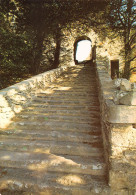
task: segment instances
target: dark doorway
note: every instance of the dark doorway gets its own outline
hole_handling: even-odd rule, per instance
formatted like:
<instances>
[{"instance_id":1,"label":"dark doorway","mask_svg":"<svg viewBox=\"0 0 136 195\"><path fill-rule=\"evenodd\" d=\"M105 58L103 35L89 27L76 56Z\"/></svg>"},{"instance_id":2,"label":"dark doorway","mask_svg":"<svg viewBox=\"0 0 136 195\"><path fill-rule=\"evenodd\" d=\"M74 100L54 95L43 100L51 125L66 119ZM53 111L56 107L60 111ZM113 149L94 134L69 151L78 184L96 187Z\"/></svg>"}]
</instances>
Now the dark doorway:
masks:
<instances>
[{"instance_id":1,"label":"dark doorway","mask_svg":"<svg viewBox=\"0 0 136 195\"><path fill-rule=\"evenodd\" d=\"M112 60L111 63L111 77L112 79L119 78L119 60Z\"/></svg>"}]
</instances>

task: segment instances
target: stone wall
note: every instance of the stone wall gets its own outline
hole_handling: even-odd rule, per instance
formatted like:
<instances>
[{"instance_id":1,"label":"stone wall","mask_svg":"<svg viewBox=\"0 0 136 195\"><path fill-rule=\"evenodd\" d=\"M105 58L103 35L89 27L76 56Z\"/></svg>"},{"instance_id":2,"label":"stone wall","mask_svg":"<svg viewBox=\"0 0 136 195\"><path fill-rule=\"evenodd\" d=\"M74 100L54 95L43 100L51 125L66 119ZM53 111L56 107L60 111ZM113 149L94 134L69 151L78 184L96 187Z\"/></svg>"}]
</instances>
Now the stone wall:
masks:
<instances>
[{"instance_id":1,"label":"stone wall","mask_svg":"<svg viewBox=\"0 0 136 195\"><path fill-rule=\"evenodd\" d=\"M20 112L25 106L27 106L35 94L36 91L42 89L40 90L44 89L49 86L50 82L54 81L62 72L68 68L68 66L62 66L62 67L40 74L29 79L23 81L17 84L11 86L2 90L0 90L0 128L4 128L9 125L10 121L15 115L15 114Z\"/></svg>"},{"instance_id":2,"label":"stone wall","mask_svg":"<svg viewBox=\"0 0 136 195\"><path fill-rule=\"evenodd\" d=\"M99 36L99 34L94 31L91 27L87 29L86 25L85 25L81 22L78 21L70 24L72 25L67 29L62 29L62 36L60 54L60 66L65 65L73 65L75 64L74 59L74 44L78 38L84 36L88 37L91 41L92 42L92 46L93 48L96 44L97 46L97 55L99 55L99 57L106 58L107 58L108 62L107 64L108 72L110 75L111 73L111 66L110 61L113 60L119 60L119 71L121 72L124 66L124 60L120 53L123 47L122 40L118 38L112 39L107 38L109 37L105 37L105 39Z\"/></svg>"},{"instance_id":3,"label":"stone wall","mask_svg":"<svg viewBox=\"0 0 136 195\"><path fill-rule=\"evenodd\" d=\"M114 94L116 93L117 89L110 77L107 71L106 66L107 61L98 58L96 60L96 67L98 87L100 104L101 106L101 117L102 131L103 141L105 153L105 158L108 165L109 183L112 191L116 194L122 194L126 195L129 194L136 195L136 106L122 105L116 105L113 100Z\"/></svg>"}]
</instances>

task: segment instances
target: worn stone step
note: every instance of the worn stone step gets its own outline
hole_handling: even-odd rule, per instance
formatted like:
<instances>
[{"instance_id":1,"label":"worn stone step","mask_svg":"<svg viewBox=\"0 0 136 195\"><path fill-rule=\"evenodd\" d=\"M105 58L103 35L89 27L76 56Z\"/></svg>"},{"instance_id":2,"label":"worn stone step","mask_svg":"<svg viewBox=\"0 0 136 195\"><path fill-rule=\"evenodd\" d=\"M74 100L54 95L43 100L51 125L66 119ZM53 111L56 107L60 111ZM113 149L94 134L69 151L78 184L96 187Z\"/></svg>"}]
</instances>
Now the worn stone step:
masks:
<instances>
[{"instance_id":1,"label":"worn stone step","mask_svg":"<svg viewBox=\"0 0 136 195\"><path fill-rule=\"evenodd\" d=\"M21 168L26 169L28 168L35 171L47 171L54 172L73 173L89 174L94 175L103 175L104 177L106 170L106 166L104 162L99 157L99 160L89 158L85 161L80 157L68 158L61 156L51 154L47 154L39 153L38 154L32 153L25 153L5 151L0 151L0 160L1 158L0 165L2 167L6 167Z\"/></svg>"},{"instance_id":2,"label":"worn stone step","mask_svg":"<svg viewBox=\"0 0 136 195\"><path fill-rule=\"evenodd\" d=\"M81 93L71 92L73 93L69 92L66 92L65 94L64 90L62 94L62 92L57 92L53 93L55 92L49 93L47 92L49 91L41 91L43 92L36 94L40 96L51 97L52 97L56 98L54 97L58 98L56 97L60 98L58 97L62 98L64 97L65 98L69 98L69 97L78 99L82 98L86 99L84 98L90 98L91 100L92 97L98 99L98 95L95 93L87 93L83 92L85 93Z\"/></svg>"},{"instance_id":3,"label":"worn stone step","mask_svg":"<svg viewBox=\"0 0 136 195\"><path fill-rule=\"evenodd\" d=\"M60 80L62 81L58 80L55 84L54 82L54 85L58 84L64 86L69 86L67 85L71 84L71 86L78 86L82 88L84 88L84 86L88 86L89 89L92 85L92 87L96 87L97 90L97 84L96 80L84 78L79 78L81 77L77 78L73 78L75 79L71 78L72 79L68 78L67 80L65 79ZM82 84L81 82L82 79Z\"/></svg>"},{"instance_id":4,"label":"worn stone step","mask_svg":"<svg viewBox=\"0 0 136 195\"><path fill-rule=\"evenodd\" d=\"M86 99L90 98L90 99L94 98L98 99L98 95L95 93L96 94L90 93L92 94L86 94L84 95L83 93L79 93L77 94L76 92L72 93L62 93L64 94L60 93L56 93L50 94L46 93L46 91L44 91L35 95L38 97L51 98L55 98L53 99L58 98L71 98L76 99L74 98L79 99L84 99L88 98Z\"/></svg>"},{"instance_id":5,"label":"worn stone step","mask_svg":"<svg viewBox=\"0 0 136 195\"><path fill-rule=\"evenodd\" d=\"M77 93L84 94L82 93L91 94L97 94L98 92L97 88L96 87L93 89L91 89L90 85L87 90L86 88L84 91L84 87L74 90L71 85L72 85L72 84L69 86L65 86L65 87L58 83L57 85L52 85L45 87L46 88L41 91L45 92L50 90L52 90L52 92L56 93L60 92L64 93L68 92L66 93Z\"/></svg>"},{"instance_id":6,"label":"worn stone step","mask_svg":"<svg viewBox=\"0 0 136 195\"><path fill-rule=\"evenodd\" d=\"M71 95L66 95L66 94L62 96L55 94L53 96L49 95L51 96L44 94L38 94L35 98L35 99L39 98L37 99L53 100L58 101L58 100L69 101L77 101L84 102L88 101L99 102L98 98L99 97L95 95L93 96L94 95L89 96L85 97L87 96L84 96L84 94L81 94L79 99L79 95L77 98L77 94L75 95L69 96Z\"/></svg>"},{"instance_id":7,"label":"worn stone step","mask_svg":"<svg viewBox=\"0 0 136 195\"><path fill-rule=\"evenodd\" d=\"M97 80L93 77L95 76L89 73L87 75L86 71L85 73L82 73L85 75L80 74L76 73L78 74L75 74L75 77L74 75L72 79L76 80L74 81L79 81L83 80L83 84L84 83L87 81L95 81ZM70 78L71 74L67 74L66 77L64 77L65 82L67 80L68 82L68 75Z\"/></svg>"},{"instance_id":8,"label":"worn stone step","mask_svg":"<svg viewBox=\"0 0 136 195\"><path fill-rule=\"evenodd\" d=\"M36 108L30 107L28 107L27 110L21 112L21 114L26 114L26 115L30 113L37 114L41 113L42 114L46 116L51 115L55 115L53 114L58 115L73 116L77 116L77 117L81 116L94 117L92 118L99 117L100 117L100 112L98 111L94 111L78 110L63 110L53 109L55 110L50 109L49 111L49 109L38 107L40 108L34 107Z\"/></svg>"},{"instance_id":9,"label":"worn stone step","mask_svg":"<svg viewBox=\"0 0 136 195\"><path fill-rule=\"evenodd\" d=\"M83 87L88 88L93 87L97 87L97 83L96 80L85 80L83 83L83 80L81 84L81 80L79 81L75 81L75 78L74 80L69 78L68 78L67 82L66 80L59 81L54 84L58 83L56 84L61 84L62 86L66 86L64 87L71 85L69 86L80 88L85 88Z\"/></svg>"},{"instance_id":10,"label":"worn stone step","mask_svg":"<svg viewBox=\"0 0 136 195\"><path fill-rule=\"evenodd\" d=\"M19 114L14 121L18 121L22 122L27 120L28 121L37 121L41 122L46 121L58 121L63 122L61 121L68 122L66 121L73 122L83 123L92 124L100 124L100 118L99 116L89 117L91 116L86 117L88 116L73 116L57 115L50 115L46 116L43 114L36 114L30 113L28 114Z\"/></svg>"},{"instance_id":11,"label":"worn stone step","mask_svg":"<svg viewBox=\"0 0 136 195\"><path fill-rule=\"evenodd\" d=\"M84 128L80 127L82 128L74 128L70 126L66 126L65 129L62 127L55 127L49 126L49 128L48 128L42 124L35 123L31 122L32 126L28 125L28 126L26 125L25 127L24 123L22 124L16 125L12 125L12 124L5 129L0 129L0 134L6 135L7 134L13 134L11 133L18 130L18 132L23 132L23 130L29 131L27 130L34 131L34 135L35 133L35 131L45 131L43 132L48 131L67 132L67 131L69 132L82 133L90 135L101 135L101 126L95 126L91 125L91 127L87 128L86 127Z\"/></svg>"},{"instance_id":12,"label":"worn stone step","mask_svg":"<svg viewBox=\"0 0 136 195\"><path fill-rule=\"evenodd\" d=\"M39 122L41 123L34 121L25 121L21 122L12 122L12 123L9 128L15 129L19 128L24 129L28 128L31 129L44 129L53 130L58 129L66 131L72 130L75 131L83 132L87 132L89 133L91 131L99 130L101 129L101 125L100 124L94 125L95 124L79 123L81 124L72 122L54 121L47 122L49 121Z\"/></svg>"},{"instance_id":13,"label":"worn stone step","mask_svg":"<svg viewBox=\"0 0 136 195\"><path fill-rule=\"evenodd\" d=\"M1 149L3 150L29 152L39 152L43 153L60 154L82 156L86 157L89 156L96 156L98 157L103 156L103 152L102 143L95 141L97 142L91 143L81 143L63 142L54 141L36 140L34 139L30 141L31 140L22 140L12 139L6 138L8 139L1 139L0 142Z\"/></svg>"},{"instance_id":14,"label":"worn stone step","mask_svg":"<svg viewBox=\"0 0 136 195\"><path fill-rule=\"evenodd\" d=\"M64 75L58 78L53 82L51 82L51 86L54 85L54 86L58 84L59 83L61 83L63 87L64 83L65 84L69 85L71 83L72 85L76 83L77 84L79 84L79 86L85 86L85 84L89 84L87 85L91 86L89 85L94 86L92 85L97 83L97 82L96 78L92 77L93 76L89 77L91 76L82 77L82 76L77 74L77 77L71 77L71 75L70 74ZM81 81L82 78L82 83Z\"/></svg>"},{"instance_id":15,"label":"worn stone step","mask_svg":"<svg viewBox=\"0 0 136 195\"><path fill-rule=\"evenodd\" d=\"M92 91L96 91L96 86L87 86L79 87L81 86L78 87L74 86L71 84L67 85L64 85L60 87L57 86L55 87L50 88L54 90L54 91L59 90L60 90L64 91L62 90L66 91L64 90L69 91L69 90L72 91L76 91L74 92L79 91L85 91L89 92Z\"/></svg>"},{"instance_id":16,"label":"worn stone step","mask_svg":"<svg viewBox=\"0 0 136 195\"><path fill-rule=\"evenodd\" d=\"M97 105L71 105L73 106L69 105L49 105L37 103L31 103L28 108L29 110L29 107L33 107L34 110L36 106L38 109L39 107L42 108L51 109L66 110L79 110L94 111L100 111L100 109L99 105L95 106Z\"/></svg>"},{"instance_id":17,"label":"worn stone step","mask_svg":"<svg viewBox=\"0 0 136 195\"><path fill-rule=\"evenodd\" d=\"M35 119L27 121L29 120L23 120L23 119L19 121L12 122L11 126L14 128L18 127L19 126L26 126L27 124L27 127L39 125L39 128L42 124L43 127L51 129L48 127L57 128L55 127L60 128L64 128L79 129L83 128L85 130L91 128L91 126L96 126L100 127L100 120L96 119L92 119L87 122L83 122L79 120L79 121L75 123L74 121L68 120L70 121L66 120L68 121L61 119L63 120L47 120L46 117L43 121L43 117L41 120L37 119L37 120ZM14 120L16 120L15 118Z\"/></svg>"},{"instance_id":18,"label":"worn stone step","mask_svg":"<svg viewBox=\"0 0 136 195\"><path fill-rule=\"evenodd\" d=\"M96 106L94 105L99 106L99 102L98 101L94 99L95 100L86 101L88 100L73 100L75 101L69 100L61 100L63 99L59 100L50 100L42 98L38 98L38 97L34 99L33 98L33 103L37 102L42 104L44 103L54 105L89 105L87 106L91 105Z\"/></svg>"},{"instance_id":19,"label":"worn stone step","mask_svg":"<svg viewBox=\"0 0 136 195\"><path fill-rule=\"evenodd\" d=\"M87 94L95 94L96 93L96 89L92 90L90 89L86 90L80 89L81 90L67 89L68 88L61 90L63 89L53 89L54 93L58 92L57 93L59 92L63 94L66 93L74 93Z\"/></svg>"},{"instance_id":20,"label":"worn stone step","mask_svg":"<svg viewBox=\"0 0 136 195\"><path fill-rule=\"evenodd\" d=\"M51 94L49 95L45 93L41 94L43 93L39 94L36 94L38 95L34 98L38 98L45 99L43 98L47 99L50 98L48 99L58 100L62 100L64 99L74 101L80 101L78 100L85 101L89 101L87 100L94 101L99 101L98 98L98 96L97 95L93 95L93 94L85 96L84 94L78 94L80 97L77 96L77 94L72 94L72 96L68 94L63 94L65 95L61 94L61 95L56 93L52 95Z\"/></svg>"},{"instance_id":21,"label":"worn stone step","mask_svg":"<svg viewBox=\"0 0 136 195\"><path fill-rule=\"evenodd\" d=\"M0 190L3 191L7 189L11 192L18 192L19 195L19 191L30 192L33 194L33 192L37 194L42 191L44 193L42 194L55 195L67 195L72 194L87 195L92 194L105 195L109 195L109 189L105 180L103 176L96 176L80 174L65 173L61 173L55 172L57 173L38 171L34 171L29 169L25 169L9 168L4 168L6 169L2 169L0 181Z\"/></svg>"},{"instance_id":22,"label":"worn stone step","mask_svg":"<svg viewBox=\"0 0 136 195\"><path fill-rule=\"evenodd\" d=\"M12 130L4 131L5 130L1 131L0 132L1 141L5 139L11 139L26 140L30 140L30 141L34 139L38 140L53 141L57 140L58 141L75 142L87 143L91 143L102 142L102 138L101 137L100 132L94 132L89 134L81 132L73 132L69 131L69 132L64 131L42 130L33 130L33 131L28 129L24 130L16 129L10 129Z\"/></svg>"},{"instance_id":23,"label":"worn stone step","mask_svg":"<svg viewBox=\"0 0 136 195\"><path fill-rule=\"evenodd\" d=\"M109 189L106 182L106 174L107 170L104 158L104 153L101 133L100 112L98 97L98 93L94 67L82 66L69 67L59 78L45 86L44 89L39 89L33 93L33 99L27 108L16 116L11 123L6 129L0 130L0 194L5 195L7 192L7 195L21 195L26 194L41 195L41 193L47 195L91 195L96 194L105 195L109 195Z\"/></svg>"},{"instance_id":24,"label":"worn stone step","mask_svg":"<svg viewBox=\"0 0 136 195\"><path fill-rule=\"evenodd\" d=\"M55 87L56 83L57 84L61 84L57 86L60 86L60 85L62 86L66 86L64 87L70 86L72 87L83 88L88 86L89 89L90 87L94 88L96 87L97 89L97 81L92 79L78 77L73 79L72 77L70 80L70 78L59 80L55 83L53 83ZM67 76L70 77L70 75ZM82 83L81 81L82 79Z\"/></svg>"}]
</instances>

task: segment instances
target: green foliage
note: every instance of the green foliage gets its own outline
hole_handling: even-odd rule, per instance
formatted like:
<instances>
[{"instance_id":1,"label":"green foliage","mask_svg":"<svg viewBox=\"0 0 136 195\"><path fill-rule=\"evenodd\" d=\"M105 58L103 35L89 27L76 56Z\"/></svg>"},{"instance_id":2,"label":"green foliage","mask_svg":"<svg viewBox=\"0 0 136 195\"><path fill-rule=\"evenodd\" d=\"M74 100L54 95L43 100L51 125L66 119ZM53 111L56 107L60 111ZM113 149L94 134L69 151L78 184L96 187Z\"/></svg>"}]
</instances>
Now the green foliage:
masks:
<instances>
[{"instance_id":1,"label":"green foliage","mask_svg":"<svg viewBox=\"0 0 136 195\"><path fill-rule=\"evenodd\" d=\"M15 29L16 25L14 23L14 19L15 15L12 13L15 13L15 8L16 8L14 3L9 1L4 1L4 2L0 8L0 24L1 22L0 29L0 88L3 88L14 83L17 78L21 78L24 74L29 72L29 65L32 59L31 58L31 53L32 45L30 41L29 42L29 37L25 32L21 33L18 33Z\"/></svg>"},{"instance_id":2,"label":"green foliage","mask_svg":"<svg viewBox=\"0 0 136 195\"><path fill-rule=\"evenodd\" d=\"M29 67L29 62L31 61L30 56L31 46L25 35L21 34L17 34L11 31L7 27L3 28L1 26L0 31L0 38L1 36L0 43L0 81L1 85L0 87L4 87L8 80L14 79L20 77L25 73L28 73Z\"/></svg>"},{"instance_id":3,"label":"green foliage","mask_svg":"<svg viewBox=\"0 0 136 195\"><path fill-rule=\"evenodd\" d=\"M70 25L73 21L77 20L82 21L89 26L88 19L88 14L95 13L94 15L104 8L105 4L103 3L96 4L90 0L83 1L69 0L48 0L50 1L42 0L1 0L0 9L0 89L12 84L12 83L19 78L24 78L24 74L29 74L33 75L41 72L46 70L50 68L55 68L58 66L62 34L61 33L61 29L65 27L68 30L70 30ZM46 51L47 60L51 63L51 67L46 67L42 65L44 51ZM55 46L50 46L51 42L49 41L50 37L54 40Z\"/></svg>"},{"instance_id":4,"label":"green foliage","mask_svg":"<svg viewBox=\"0 0 136 195\"><path fill-rule=\"evenodd\" d=\"M135 4L135 0L111 0L110 3L108 12L107 17L107 23L113 31L123 39L124 43L124 52L125 65L123 75L125 78L129 79L130 75L130 69L131 63L136 57L135 52L136 52L135 48L136 36L136 12L135 14L136 9Z\"/></svg>"}]
</instances>

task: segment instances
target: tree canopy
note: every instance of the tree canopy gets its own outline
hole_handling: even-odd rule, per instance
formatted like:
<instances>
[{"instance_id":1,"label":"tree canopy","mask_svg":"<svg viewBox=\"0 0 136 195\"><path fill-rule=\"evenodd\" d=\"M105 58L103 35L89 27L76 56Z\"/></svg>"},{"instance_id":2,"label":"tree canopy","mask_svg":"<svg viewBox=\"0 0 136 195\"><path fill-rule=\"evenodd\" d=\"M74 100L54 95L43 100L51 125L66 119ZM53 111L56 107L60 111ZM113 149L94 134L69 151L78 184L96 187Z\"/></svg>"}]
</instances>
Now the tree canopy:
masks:
<instances>
[{"instance_id":1,"label":"tree canopy","mask_svg":"<svg viewBox=\"0 0 136 195\"><path fill-rule=\"evenodd\" d=\"M125 65L123 75L125 78L129 79L130 75L131 67L131 62L135 60L136 56L136 7L135 0L111 0L109 5L109 9L107 13L107 22L109 27L119 36L123 39L124 43L124 51L123 53L125 61Z\"/></svg>"},{"instance_id":2,"label":"tree canopy","mask_svg":"<svg viewBox=\"0 0 136 195\"><path fill-rule=\"evenodd\" d=\"M19 81L21 78L25 78L25 75L33 75L52 68L56 68L59 63L59 54L61 43L61 29L65 28L70 31L70 24L76 21L82 20L86 25L91 26L97 30L102 24L105 29L111 29L119 35L123 37L124 43L124 49L125 63L124 76L129 78L130 62L135 58L134 54L135 44L134 44L136 35L135 28L135 12L134 0L123 0L99 1L99 3L91 0L51 0L1 0L0 3L0 88L3 88L13 83L17 80ZM43 51L46 51L46 56L50 66L42 66L43 55ZM51 39L55 44L55 46L51 46Z\"/></svg>"},{"instance_id":3,"label":"tree canopy","mask_svg":"<svg viewBox=\"0 0 136 195\"><path fill-rule=\"evenodd\" d=\"M0 38L1 36L0 43L0 88L5 87L9 82L9 85L22 76L24 77L25 74L36 74L49 68L44 66L44 69L40 67L42 59L43 50L49 47L50 42L49 37L53 38L55 43L56 43L56 47L51 49L53 61L49 58L51 63L51 68L56 68L59 62L59 53L61 37L61 29L64 27L68 29L71 22L78 20L83 19L87 20L87 16L90 12L95 13L99 12L102 8L103 10L105 5L104 3L99 3L96 7L95 1L89 0L84 1L80 0L79 1L73 0L9 0L1 0L0 3ZM47 58L49 55L47 52Z\"/></svg>"}]
</instances>

